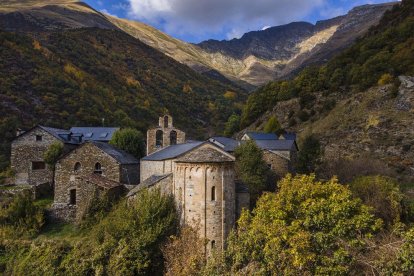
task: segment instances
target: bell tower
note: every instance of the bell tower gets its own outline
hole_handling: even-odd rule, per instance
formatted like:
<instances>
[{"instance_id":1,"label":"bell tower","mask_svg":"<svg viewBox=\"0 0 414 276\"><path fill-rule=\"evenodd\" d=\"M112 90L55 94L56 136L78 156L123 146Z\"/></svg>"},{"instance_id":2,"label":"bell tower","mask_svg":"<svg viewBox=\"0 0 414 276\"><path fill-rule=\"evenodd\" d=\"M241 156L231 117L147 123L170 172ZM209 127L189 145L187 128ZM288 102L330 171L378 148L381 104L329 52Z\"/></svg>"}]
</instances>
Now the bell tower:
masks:
<instances>
[{"instance_id":1,"label":"bell tower","mask_svg":"<svg viewBox=\"0 0 414 276\"><path fill-rule=\"evenodd\" d=\"M176 129L173 125L173 118L169 115L165 115L159 118L159 122L157 127L149 129L147 132L147 155L155 152L165 147L172 145L185 143L185 134L182 130Z\"/></svg>"}]
</instances>

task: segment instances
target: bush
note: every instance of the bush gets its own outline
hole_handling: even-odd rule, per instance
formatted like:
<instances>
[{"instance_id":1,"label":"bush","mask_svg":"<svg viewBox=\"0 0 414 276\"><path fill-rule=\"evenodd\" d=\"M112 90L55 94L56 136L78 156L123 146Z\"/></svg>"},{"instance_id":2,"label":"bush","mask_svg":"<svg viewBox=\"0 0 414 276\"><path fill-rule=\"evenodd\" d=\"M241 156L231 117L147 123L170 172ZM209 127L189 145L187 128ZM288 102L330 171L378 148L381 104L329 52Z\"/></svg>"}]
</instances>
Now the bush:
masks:
<instances>
[{"instance_id":1,"label":"bush","mask_svg":"<svg viewBox=\"0 0 414 276\"><path fill-rule=\"evenodd\" d=\"M363 205L359 199L353 198L350 190L333 179L326 182L318 182L314 176L299 175L295 177L289 175L280 181L278 193L266 193L258 201L256 207L251 214L245 210L238 222L238 229L229 236L228 245L223 258L224 264L208 269L217 275L224 272L229 275L240 274L247 270L262 275L346 275L355 261L356 253L363 250L366 238L370 238L373 234L381 228L381 220L376 218L370 213L371 208Z\"/></svg>"},{"instance_id":2,"label":"bush","mask_svg":"<svg viewBox=\"0 0 414 276\"><path fill-rule=\"evenodd\" d=\"M0 209L0 237L4 238L21 237L33 237L38 233L44 224L45 220L44 210L34 204L32 192L26 190L18 194L7 207Z\"/></svg>"},{"instance_id":3,"label":"bush","mask_svg":"<svg viewBox=\"0 0 414 276\"><path fill-rule=\"evenodd\" d=\"M277 133L277 134L281 132L282 130L282 128L278 120L275 116L272 116L267 122L264 127L264 132L269 133Z\"/></svg>"},{"instance_id":4,"label":"bush","mask_svg":"<svg viewBox=\"0 0 414 276\"><path fill-rule=\"evenodd\" d=\"M402 207L402 201L404 196L400 190L397 182L390 178L381 176L362 176L357 178L349 184L349 186L355 197L360 198L365 204L374 208L375 215L383 220L386 226L390 226L399 222L402 215L403 208Z\"/></svg>"}]
</instances>

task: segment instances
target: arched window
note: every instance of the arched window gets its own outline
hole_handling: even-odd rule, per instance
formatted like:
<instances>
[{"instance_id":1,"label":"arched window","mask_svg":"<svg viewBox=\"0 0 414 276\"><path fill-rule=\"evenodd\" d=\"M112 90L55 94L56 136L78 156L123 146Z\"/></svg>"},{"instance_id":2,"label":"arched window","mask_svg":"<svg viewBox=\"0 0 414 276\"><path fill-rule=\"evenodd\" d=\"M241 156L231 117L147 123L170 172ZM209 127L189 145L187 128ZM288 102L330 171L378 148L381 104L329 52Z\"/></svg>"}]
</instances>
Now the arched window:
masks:
<instances>
[{"instance_id":1,"label":"arched window","mask_svg":"<svg viewBox=\"0 0 414 276\"><path fill-rule=\"evenodd\" d=\"M170 145L176 145L177 143L177 132L173 130L173 131L170 132Z\"/></svg>"},{"instance_id":2,"label":"arched window","mask_svg":"<svg viewBox=\"0 0 414 276\"><path fill-rule=\"evenodd\" d=\"M158 147L162 147L163 145L163 131L161 130L157 130L156 135L156 146Z\"/></svg>"},{"instance_id":3,"label":"arched window","mask_svg":"<svg viewBox=\"0 0 414 276\"><path fill-rule=\"evenodd\" d=\"M212 240L211 243L211 249L214 249L215 247L215 240Z\"/></svg>"},{"instance_id":4,"label":"arched window","mask_svg":"<svg viewBox=\"0 0 414 276\"><path fill-rule=\"evenodd\" d=\"M81 170L81 166L80 162L76 162L75 166L74 167L74 172L79 172Z\"/></svg>"},{"instance_id":5,"label":"arched window","mask_svg":"<svg viewBox=\"0 0 414 276\"><path fill-rule=\"evenodd\" d=\"M166 116L164 118L164 128L168 128L169 126L169 118L170 117Z\"/></svg>"},{"instance_id":6,"label":"arched window","mask_svg":"<svg viewBox=\"0 0 414 276\"><path fill-rule=\"evenodd\" d=\"M94 172L95 174L99 174L102 175L102 167L100 163L99 162L95 164Z\"/></svg>"},{"instance_id":7,"label":"arched window","mask_svg":"<svg viewBox=\"0 0 414 276\"><path fill-rule=\"evenodd\" d=\"M214 185L211 189L211 201L215 201L216 199L216 189Z\"/></svg>"}]
</instances>

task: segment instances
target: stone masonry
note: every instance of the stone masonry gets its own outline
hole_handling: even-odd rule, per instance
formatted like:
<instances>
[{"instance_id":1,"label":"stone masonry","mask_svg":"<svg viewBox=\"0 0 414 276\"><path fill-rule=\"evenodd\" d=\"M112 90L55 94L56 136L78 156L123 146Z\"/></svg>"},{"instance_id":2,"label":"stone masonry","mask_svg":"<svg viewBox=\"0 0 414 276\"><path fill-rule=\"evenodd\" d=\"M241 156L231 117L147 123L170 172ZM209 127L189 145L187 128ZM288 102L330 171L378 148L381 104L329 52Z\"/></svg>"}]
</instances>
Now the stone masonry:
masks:
<instances>
[{"instance_id":1,"label":"stone masonry","mask_svg":"<svg viewBox=\"0 0 414 276\"><path fill-rule=\"evenodd\" d=\"M185 143L185 134L182 130L176 129L173 125L173 119L170 115L166 115L159 118L159 122L158 126L147 131L147 155L159 150L170 145Z\"/></svg>"}]
</instances>

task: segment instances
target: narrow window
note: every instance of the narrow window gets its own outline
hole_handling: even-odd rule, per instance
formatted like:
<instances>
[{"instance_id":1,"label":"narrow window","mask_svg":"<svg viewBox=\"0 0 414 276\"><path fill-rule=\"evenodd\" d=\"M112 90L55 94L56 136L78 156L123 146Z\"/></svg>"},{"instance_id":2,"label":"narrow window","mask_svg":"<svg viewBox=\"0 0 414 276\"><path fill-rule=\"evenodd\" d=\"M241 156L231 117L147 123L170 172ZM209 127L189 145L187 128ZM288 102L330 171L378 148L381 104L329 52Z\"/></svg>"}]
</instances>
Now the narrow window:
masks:
<instances>
[{"instance_id":1,"label":"narrow window","mask_svg":"<svg viewBox=\"0 0 414 276\"><path fill-rule=\"evenodd\" d=\"M36 135L36 141L42 141L42 135Z\"/></svg>"},{"instance_id":2,"label":"narrow window","mask_svg":"<svg viewBox=\"0 0 414 276\"><path fill-rule=\"evenodd\" d=\"M70 189L70 204L72 205L76 205L76 189L72 189L71 191Z\"/></svg>"},{"instance_id":3,"label":"narrow window","mask_svg":"<svg viewBox=\"0 0 414 276\"><path fill-rule=\"evenodd\" d=\"M95 164L95 166L94 173L97 174L102 175L102 167L100 163L99 162Z\"/></svg>"},{"instance_id":4,"label":"narrow window","mask_svg":"<svg viewBox=\"0 0 414 276\"><path fill-rule=\"evenodd\" d=\"M168 123L169 119L168 116L165 116L164 119L164 128L168 128L169 126L169 121Z\"/></svg>"},{"instance_id":5,"label":"narrow window","mask_svg":"<svg viewBox=\"0 0 414 276\"><path fill-rule=\"evenodd\" d=\"M156 146L158 147L162 147L163 145L163 131L159 130L157 130L156 135Z\"/></svg>"},{"instance_id":6,"label":"narrow window","mask_svg":"<svg viewBox=\"0 0 414 276\"><path fill-rule=\"evenodd\" d=\"M42 170L46 169L46 165L45 162L38 161L34 161L33 163L32 161L32 170Z\"/></svg>"},{"instance_id":7,"label":"narrow window","mask_svg":"<svg viewBox=\"0 0 414 276\"><path fill-rule=\"evenodd\" d=\"M214 249L215 247L215 240L212 240L211 243L211 249Z\"/></svg>"},{"instance_id":8,"label":"narrow window","mask_svg":"<svg viewBox=\"0 0 414 276\"><path fill-rule=\"evenodd\" d=\"M176 145L177 143L177 132L173 130L173 131L170 132L170 145Z\"/></svg>"},{"instance_id":9,"label":"narrow window","mask_svg":"<svg viewBox=\"0 0 414 276\"><path fill-rule=\"evenodd\" d=\"M74 167L74 172L79 172L81 170L81 166L80 162L77 162Z\"/></svg>"},{"instance_id":10,"label":"narrow window","mask_svg":"<svg viewBox=\"0 0 414 276\"><path fill-rule=\"evenodd\" d=\"M216 189L214 185L211 189L211 201L215 201L216 199Z\"/></svg>"}]
</instances>

